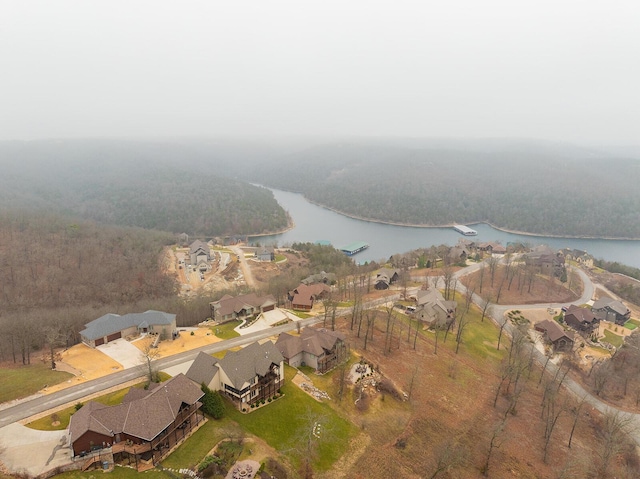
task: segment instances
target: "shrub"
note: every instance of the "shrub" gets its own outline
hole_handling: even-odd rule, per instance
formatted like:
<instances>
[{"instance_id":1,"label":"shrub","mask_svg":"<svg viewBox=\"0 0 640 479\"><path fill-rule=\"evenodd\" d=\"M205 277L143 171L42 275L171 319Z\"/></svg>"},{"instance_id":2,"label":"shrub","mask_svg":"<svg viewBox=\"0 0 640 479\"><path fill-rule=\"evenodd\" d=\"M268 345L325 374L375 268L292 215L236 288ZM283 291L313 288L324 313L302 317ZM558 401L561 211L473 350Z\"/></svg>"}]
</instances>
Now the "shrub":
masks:
<instances>
[{"instance_id":1,"label":"shrub","mask_svg":"<svg viewBox=\"0 0 640 479\"><path fill-rule=\"evenodd\" d=\"M76 403L74 407L75 411L77 411L83 407L83 403L81 402L77 402L79 403Z\"/></svg>"},{"instance_id":2,"label":"shrub","mask_svg":"<svg viewBox=\"0 0 640 479\"><path fill-rule=\"evenodd\" d=\"M191 331L190 335L193 336L195 335L195 332L193 331Z\"/></svg>"},{"instance_id":3,"label":"shrub","mask_svg":"<svg viewBox=\"0 0 640 479\"><path fill-rule=\"evenodd\" d=\"M204 393L202 400L202 409L204 413L216 419L222 418L224 414L224 404L222 399L220 395L217 391L212 391L204 383L201 385L201 389Z\"/></svg>"}]
</instances>

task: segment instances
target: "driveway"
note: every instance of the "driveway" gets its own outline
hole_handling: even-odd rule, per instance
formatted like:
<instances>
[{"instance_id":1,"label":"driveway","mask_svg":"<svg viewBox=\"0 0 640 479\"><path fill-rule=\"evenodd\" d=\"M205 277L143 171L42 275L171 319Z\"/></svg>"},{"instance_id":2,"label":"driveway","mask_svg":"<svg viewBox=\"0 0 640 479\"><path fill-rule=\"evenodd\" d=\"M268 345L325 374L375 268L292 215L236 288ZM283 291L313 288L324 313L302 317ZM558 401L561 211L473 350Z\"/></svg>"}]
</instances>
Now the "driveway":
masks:
<instances>
[{"instance_id":1,"label":"driveway","mask_svg":"<svg viewBox=\"0 0 640 479\"><path fill-rule=\"evenodd\" d=\"M121 338L103 345L98 346L96 349L107 355L122 365L124 369L141 366L143 363L143 358L140 350L130 342Z\"/></svg>"},{"instance_id":2,"label":"driveway","mask_svg":"<svg viewBox=\"0 0 640 479\"><path fill-rule=\"evenodd\" d=\"M40 431L31 429L18 423L13 423L0 429L0 461L11 473L26 473L29 477L33 477L55 468L72 462L72 454L69 446L66 431Z\"/></svg>"}]
</instances>

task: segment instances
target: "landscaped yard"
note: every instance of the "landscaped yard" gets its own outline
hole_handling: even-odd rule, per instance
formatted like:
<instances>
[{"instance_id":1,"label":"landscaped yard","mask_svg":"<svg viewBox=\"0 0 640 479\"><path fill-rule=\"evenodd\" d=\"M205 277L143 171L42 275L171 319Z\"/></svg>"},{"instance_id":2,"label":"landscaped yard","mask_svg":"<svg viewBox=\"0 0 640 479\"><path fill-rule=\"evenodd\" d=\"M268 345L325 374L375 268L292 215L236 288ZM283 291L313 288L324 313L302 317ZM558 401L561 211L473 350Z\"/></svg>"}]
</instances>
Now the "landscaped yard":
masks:
<instances>
[{"instance_id":1,"label":"landscaped yard","mask_svg":"<svg viewBox=\"0 0 640 479\"><path fill-rule=\"evenodd\" d=\"M300 445L312 443L317 453L313 459L314 470L323 471L329 470L333 463L338 460L347 449L350 440L357 432L357 428L352 424L338 415L328 404L317 402L291 382L296 373L295 369L285 366L286 381L282 389L284 396L257 410L244 414L235 409L230 403L226 403L227 416L238 423L243 429L263 439L272 447L278 450L292 450L292 454L299 461L310 452Z\"/></svg>"},{"instance_id":2,"label":"landscaped yard","mask_svg":"<svg viewBox=\"0 0 640 479\"><path fill-rule=\"evenodd\" d=\"M607 330L604 330L605 340L605 341L609 343L617 348L621 346L623 346L622 345L624 341L623 337L613 333Z\"/></svg>"},{"instance_id":3,"label":"landscaped yard","mask_svg":"<svg viewBox=\"0 0 640 479\"><path fill-rule=\"evenodd\" d=\"M219 338L223 340L231 339L240 336L234 329L243 322L239 320L235 320L237 321L232 321L219 325L213 327L212 329L215 335Z\"/></svg>"},{"instance_id":4,"label":"landscaped yard","mask_svg":"<svg viewBox=\"0 0 640 479\"><path fill-rule=\"evenodd\" d=\"M39 362L24 366L0 368L0 384L2 384L2 388L0 388L0 403L26 397L36 393L45 387L50 386L64 382L74 376L68 373L59 371L55 371L50 368L50 364L44 364Z\"/></svg>"},{"instance_id":5,"label":"landscaped yard","mask_svg":"<svg viewBox=\"0 0 640 479\"><path fill-rule=\"evenodd\" d=\"M630 330L635 330L639 325L640 327L640 321L632 319L631 319L625 323L624 326L626 328Z\"/></svg>"}]
</instances>

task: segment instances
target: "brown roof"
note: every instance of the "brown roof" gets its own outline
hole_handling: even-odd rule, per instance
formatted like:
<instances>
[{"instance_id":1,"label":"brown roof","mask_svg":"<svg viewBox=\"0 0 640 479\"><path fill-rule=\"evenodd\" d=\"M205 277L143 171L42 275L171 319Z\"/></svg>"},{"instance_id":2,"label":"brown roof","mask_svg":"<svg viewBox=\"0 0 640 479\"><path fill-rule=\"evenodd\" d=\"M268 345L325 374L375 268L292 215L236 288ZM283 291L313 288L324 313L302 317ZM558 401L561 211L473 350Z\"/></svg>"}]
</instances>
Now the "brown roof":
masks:
<instances>
[{"instance_id":1,"label":"brown roof","mask_svg":"<svg viewBox=\"0 0 640 479\"><path fill-rule=\"evenodd\" d=\"M225 357L219 360L217 364L225 373L231 382L233 386L239 389L247 382L257 376L265 376L272 364L280 365L284 358L271 340L263 344L256 342L249 345L238 351L230 351L226 353Z\"/></svg>"},{"instance_id":2,"label":"brown roof","mask_svg":"<svg viewBox=\"0 0 640 479\"><path fill-rule=\"evenodd\" d=\"M238 312L249 307L258 308L268 303L272 303L275 304L275 299L270 295L262 297L258 297L255 293L249 293L249 294L233 297L226 295L216 302L212 302L211 305L219 305L218 313L222 316Z\"/></svg>"},{"instance_id":3,"label":"brown roof","mask_svg":"<svg viewBox=\"0 0 640 479\"><path fill-rule=\"evenodd\" d=\"M331 291L330 287L323 283L317 283L309 285L302 283L289 294L293 297L292 304L299 305L312 306L314 300L324 293Z\"/></svg>"},{"instance_id":4,"label":"brown roof","mask_svg":"<svg viewBox=\"0 0 640 479\"><path fill-rule=\"evenodd\" d=\"M595 315L590 309L584 308L574 305L570 305L565 313L565 322L568 316L572 316L580 322L593 323L591 322L597 321L597 317Z\"/></svg>"},{"instance_id":5,"label":"brown roof","mask_svg":"<svg viewBox=\"0 0 640 479\"><path fill-rule=\"evenodd\" d=\"M276 346L285 358L291 358L302 352L310 353L315 356L320 356L324 350L330 351L335 345L338 340L344 341L345 337L342 333L323 329L305 328L302 332L300 336L295 336L285 333L280 334L276 342Z\"/></svg>"},{"instance_id":6,"label":"brown roof","mask_svg":"<svg viewBox=\"0 0 640 479\"><path fill-rule=\"evenodd\" d=\"M186 373L187 377L198 384L202 384L209 385L214 377L218 370L218 359L211 356L203 352L200 352Z\"/></svg>"},{"instance_id":7,"label":"brown roof","mask_svg":"<svg viewBox=\"0 0 640 479\"><path fill-rule=\"evenodd\" d=\"M183 403L190 405L196 404L204 394L197 385L181 373L152 390L142 397L128 401L116 406L107 406L93 402L89 402L72 416L69 427L72 443L88 431L93 431L112 437L116 434L123 433L148 441L156 437L175 420ZM134 393L135 397L140 394Z\"/></svg>"},{"instance_id":8,"label":"brown roof","mask_svg":"<svg viewBox=\"0 0 640 479\"><path fill-rule=\"evenodd\" d=\"M558 324L554 321L550 320L543 320L535 325L536 329L544 331L551 342L555 342L563 337L565 337L573 341L574 337L572 333L566 331Z\"/></svg>"}]
</instances>

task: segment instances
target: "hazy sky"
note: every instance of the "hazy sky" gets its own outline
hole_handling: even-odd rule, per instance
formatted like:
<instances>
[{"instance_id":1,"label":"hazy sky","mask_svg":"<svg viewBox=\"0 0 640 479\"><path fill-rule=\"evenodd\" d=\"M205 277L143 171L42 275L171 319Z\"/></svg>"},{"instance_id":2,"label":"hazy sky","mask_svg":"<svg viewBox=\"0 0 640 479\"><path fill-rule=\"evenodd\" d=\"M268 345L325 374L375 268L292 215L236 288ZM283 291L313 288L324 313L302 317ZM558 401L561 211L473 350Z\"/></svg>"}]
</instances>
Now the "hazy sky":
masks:
<instances>
[{"instance_id":1,"label":"hazy sky","mask_svg":"<svg viewBox=\"0 0 640 479\"><path fill-rule=\"evenodd\" d=\"M77 137L264 136L304 136L523 137L582 142L640 143L640 1L492 0L380 1L134 1L0 0L0 139Z\"/></svg>"}]
</instances>

